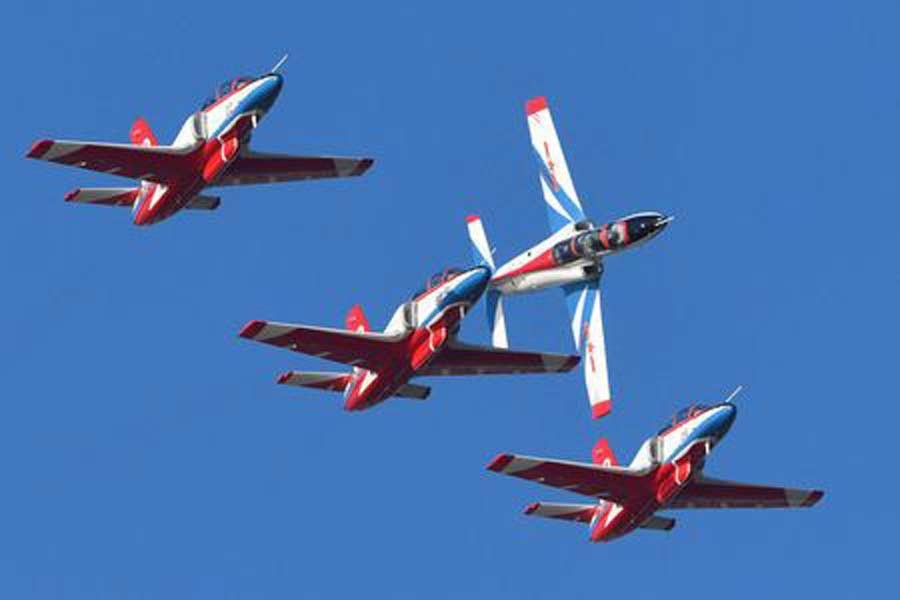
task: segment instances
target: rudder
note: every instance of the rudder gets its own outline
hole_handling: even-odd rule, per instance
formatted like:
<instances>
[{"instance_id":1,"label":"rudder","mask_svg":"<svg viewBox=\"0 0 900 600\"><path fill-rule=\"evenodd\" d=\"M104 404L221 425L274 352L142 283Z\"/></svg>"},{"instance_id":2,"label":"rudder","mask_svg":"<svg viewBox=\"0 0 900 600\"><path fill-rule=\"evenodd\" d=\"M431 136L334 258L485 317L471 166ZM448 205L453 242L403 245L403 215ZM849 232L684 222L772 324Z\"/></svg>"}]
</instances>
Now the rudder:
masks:
<instances>
[{"instance_id":1,"label":"rudder","mask_svg":"<svg viewBox=\"0 0 900 600\"><path fill-rule=\"evenodd\" d=\"M358 332L367 332L371 331L370 325L366 317L360 304L353 305L345 317L345 326L347 330Z\"/></svg>"},{"instance_id":2,"label":"rudder","mask_svg":"<svg viewBox=\"0 0 900 600\"><path fill-rule=\"evenodd\" d=\"M130 138L132 143L137 145L152 146L158 146L158 141L146 120L141 117L138 117L133 124L130 131Z\"/></svg>"},{"instance_id":3,"label":"rudder","mask_svg":"<svg viewBox=\"0 0 900 600\"><path fill-rule=\"evenodd\" d=\"M602 466L618 466L619 464L606 438L600 438L592 450L592 459L595 464Z\"/></svg>"}]
</instances>

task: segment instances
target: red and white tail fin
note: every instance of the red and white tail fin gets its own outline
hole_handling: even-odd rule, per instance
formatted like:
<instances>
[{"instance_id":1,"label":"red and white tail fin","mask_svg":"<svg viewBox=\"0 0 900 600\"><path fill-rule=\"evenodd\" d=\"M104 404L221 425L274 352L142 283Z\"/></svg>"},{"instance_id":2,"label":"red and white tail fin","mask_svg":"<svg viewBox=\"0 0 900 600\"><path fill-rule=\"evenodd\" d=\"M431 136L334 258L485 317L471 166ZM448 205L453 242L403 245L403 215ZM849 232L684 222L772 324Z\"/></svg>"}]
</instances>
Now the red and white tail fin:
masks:
<instances>
[{"instance_id":1,"label":"red and white tail fin","mask_svg":"<svg viewBox=\"0 0 900 600\"><path fill-rule=\"evenodd\" d=\"M592 460L595 464L606 467L613 466L618 466L619 464L606 438L601 438L595 445L592 451Z\"/></svg>"},{"instance_id":2,"label":"red and white tail fin","mask_svg":"<svg viewBox=\"0 0 900 600\"><path fill-rule=\"evenodd\" d=\"M368 332L372 330L360 304L355 304L348 312L345 319L345 326L347 330L358 332Z\"/></svg>"},{"instance_id":3,"label":"red and white tail fin","mask_svg":"<svg viewBox=\"0 0 900 600\"><path fill-rule=\"evenodd\" d=\"M130 132L130 138L132 143L137 145L152 146L158 146L158 141L146 120L139 116L132 125Z\"/></svg>"}]
</instances>

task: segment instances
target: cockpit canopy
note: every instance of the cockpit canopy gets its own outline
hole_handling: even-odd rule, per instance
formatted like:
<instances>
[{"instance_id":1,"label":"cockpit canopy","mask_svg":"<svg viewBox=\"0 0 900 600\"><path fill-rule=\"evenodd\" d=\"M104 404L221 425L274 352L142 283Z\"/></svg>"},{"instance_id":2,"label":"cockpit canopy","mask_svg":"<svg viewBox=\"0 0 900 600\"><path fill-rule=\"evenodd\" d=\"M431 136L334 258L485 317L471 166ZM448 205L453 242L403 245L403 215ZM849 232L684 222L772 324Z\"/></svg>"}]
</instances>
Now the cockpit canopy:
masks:
<instances>
[{"instance_id":1,"label":"cockpit canopy","mask_svg":"<svg viewBox=\"0 0 900 600\"><path fill-rule=\"evenodd\" d=\"M207 98L202 105L200 109L204 109L215 103L220 99L225 96L244 87L255 80L255 77L245 76L241 76L224 82L217 87L213 95Z\"/></svg>"},{"instance_id":2,"label":"cockpit canopy","mask_svg":"<svg viewBox=\"0 0 900 600\"><path fill-rule=\"evenodd\" d=\"M672 427L708 409L709 407L703 404L695 404L680 410L660 429L659 434L660 434Z\"/></svg>"},{"instance_id":3,"label":"cockpit canopy","mask_svg":"<svg viewBox=\"0 0 900 600\"><path fill-rule=\"evenodd\" d=\"M449 267L432 275L426 281L425 286L416 291L411 297L412 300L420 296L446 282L450 279L463 272L464 269L453 267Z\"/></svg>"}]
</instances>

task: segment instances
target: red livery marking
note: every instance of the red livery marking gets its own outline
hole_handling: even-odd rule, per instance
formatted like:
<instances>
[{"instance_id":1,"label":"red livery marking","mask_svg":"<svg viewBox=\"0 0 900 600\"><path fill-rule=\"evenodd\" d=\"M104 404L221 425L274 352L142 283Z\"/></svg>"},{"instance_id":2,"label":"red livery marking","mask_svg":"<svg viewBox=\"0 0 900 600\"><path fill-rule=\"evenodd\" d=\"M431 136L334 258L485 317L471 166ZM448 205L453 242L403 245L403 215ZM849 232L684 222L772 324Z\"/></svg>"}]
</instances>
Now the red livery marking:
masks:
<instances>
[{"instance_id":1,"label":"red livery marking","mask_svg":"<svg viewBox=\"0 0 900 600\"><path fill-rule=\"evenodd\" d=\"M555 172L555 164L552 159L550 155L549 146L545 140L544 145L544 150L548 168L549 172L550 170L552 187L554 191L559 191L560 187L557 180Z\"/></svg>"},{"instance_id":2,"label":"red livery marking","mask_svg":"<svg viewBox=\"0 0 900 600\"><path fill-rule=\"evenodd\" d=\"M590 339L589 334L590 329L589 326L589 321L585 321L583 324L582 337L586 342L586 353L590 361L591 372L596 372L596 366L594 361L593 354L594 346Z\"/></svg>"},{"instance_id":3,"label":"red livery marking","mask_svg":"<svg viewBox=\"0 0 900 600\"><path fill-rule=\"evenodd\" d=\"M526 112L529 116L539 111L547 108L547 99L543 96L539 96L531 99L526 102Z\"/></svg>"},{"instance_id":4,"label":"red livery marking","mask_svg":"<svg viewBox=\"0 0 900 600\"><path fill-rule=\"evenodd\" d=\"M77 197L80 192L80 188L75 188L77 189L72 190L65 194L64 199L66 202L71 201Z\"/></svg>"},{"instance_id":5,"label":"red livery marking","mask_svg":"<svg viewBox=\"0 0 900 600\"><path fill-rule=\"evenodd\" d=\"M40 140L34 143L29 151L26 156L29 158L39 158L43 156L51 148L53 144L52 140L43 139L45 140Z\"/></svg>"},{"instance_id":6,"label":"red livery marking","mask_svg":"<svg viewBox=\"0 0 900 600\"><path fill-rule=\"evenodd\" d=\"M285 372L278 376L277 380L276 380L278 384L283 384L287 382L290 378L291 376L291 372Z\"/></svg>"},{"instance_id":7,"label":"red livery marking","mask_svg":"<svg viewBox=\"0 0 900 600\"><path fill-rule=\"evenodd\" d=\"M477 215L469 215L465 218L467 223L471 223L479 220L481 218Z\"/></svg>"},{"instance_id":8,"label":"red livery marking","mask_svg":"<svg viewBox=\"0 0 900 600\"><path fill-rule=\"evenodd\" d=\"M611 401L607 399L592 405L592 418L597 419L601 418L605 416L611 412Z\"/></svg>"},{"instance_id":9,"label":"red livery marking","mask_svg":"<svg viewBox=\"0 0 900 600\"><path fill-rule=\"evenodd\" d=\"M495 457L487 467L488 470L491 470L496 472L500 472L513 460L513 456L508 454L500 454L496 457Z\"/></svg>"},{"instance_id":10,"label":"red livery marking","mask_svg":"<svg viewBox=\"0 0 900 600\"><path fill-rule=\"evenodd\" d=\"M265 321L258 320L254 320L249 322L243 327L239 333L239 337L250 338L254 338L265 326Z\"/></svg>"},{"instance_id":11,"label":"red livery marking","mask_svg":"<svg viewBox=\"0 0 900 600\"><path fill-rule=\"evenodd\" d=\"M534 503L530 504L525 508L524 513L525 515L531 514L540 508L540 503Z\"/></svg>"}]
</instances>

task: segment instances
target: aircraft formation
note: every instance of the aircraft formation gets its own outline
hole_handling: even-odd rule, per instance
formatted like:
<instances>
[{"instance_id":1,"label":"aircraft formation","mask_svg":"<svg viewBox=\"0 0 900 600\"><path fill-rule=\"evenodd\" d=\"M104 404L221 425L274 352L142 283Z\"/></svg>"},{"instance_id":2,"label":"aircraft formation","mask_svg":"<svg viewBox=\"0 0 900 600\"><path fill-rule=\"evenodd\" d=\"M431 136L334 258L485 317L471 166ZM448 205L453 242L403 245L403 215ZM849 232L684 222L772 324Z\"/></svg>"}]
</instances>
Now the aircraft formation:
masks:
<instances>
[{"instance_id":1,"label":"aircraft formation","mask_svg":"<svg viewBox=\"0 0 900 600\"><path fill-rule=\"evenodd\" d=\"M566 373L581 363L592 418L606 417L612 409L600 290L605 258L645 243L660 234L674 218L659 212L638 212L600 225L588 217L573 183L546 98L537 96L525 103L526 120L550 228L549 236L498 267L482 221L476 214L465 218L474 261L469 267L440 269L398 307L382 332L373 331L360 305L353 306L346 315L344 329L253 320L240 330L240 337L346 365L346 371L287 371L276 379L281 384L341 393L345 411L366 411L390 398L428 399L432 388L410 381L421 377L463 375ZM42 139L34 143L26 156L134 180L130 187L77 188L64 196L68 202L132 208L134 225L149 226L170 218L182 209L214 210L221 198L205 194L206 188L364 175L374 162L371 158L260 153L250 148L251 135L278 99L285 79L279 71L286 57L265 74L226 80L184 123L171 145L160 145L147 122L139 117L130 130L130 144ZM605 438L595 443L590 464L501 453L486 468L592 498L589 504L532 503L525 514L588 524L590 542L608 542L638 529L670 531L676 522L658 511L697 508L785 508L814 506L823 496L822 491L743 484L705 476L705 460L733 425L737 410L733 400L736 393L713 406L695 404L680 411L641 446L628 466L620 465ZM570 331L577 355L510 350L503 297L551 289L561 289L570 315ZM491 346L459 341L461 323L483 296Z\"/></svg>"}]
</instances>

